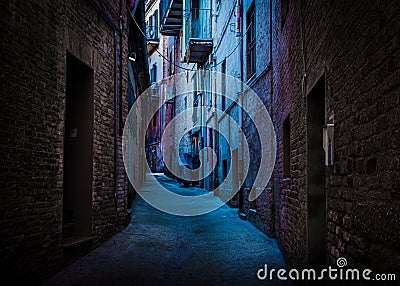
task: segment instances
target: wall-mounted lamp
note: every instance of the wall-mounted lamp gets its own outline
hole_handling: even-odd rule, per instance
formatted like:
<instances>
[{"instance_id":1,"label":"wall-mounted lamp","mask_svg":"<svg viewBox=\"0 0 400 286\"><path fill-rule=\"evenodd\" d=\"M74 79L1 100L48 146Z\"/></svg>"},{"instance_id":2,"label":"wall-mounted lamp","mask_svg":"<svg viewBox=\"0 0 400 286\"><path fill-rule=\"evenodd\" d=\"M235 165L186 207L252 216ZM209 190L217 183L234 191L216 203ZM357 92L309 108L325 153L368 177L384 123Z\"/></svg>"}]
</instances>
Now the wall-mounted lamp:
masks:
<instances>
[{"instance_id":1,"label":"wall-mounted lamp","mask_svg":"<svg viewBox=\"0 0 400 286\"><path fill-rule=\"evenodd\" d=\"M332 166L334 163L334 124L326 124L323 128L323 148L325 152L325 165L328 166Z\"/></svg>"},{"instance_id":2,"label":"wall-mounted lamp","mask_svg":"<svg viewBox=\"0 0 400 286\"><path fill-rule=\"evenodd\" d=\"M131 52L128 57L129 60L133 62L136 60L136 53L135 52Z\"/></svg>"}]
</instances>

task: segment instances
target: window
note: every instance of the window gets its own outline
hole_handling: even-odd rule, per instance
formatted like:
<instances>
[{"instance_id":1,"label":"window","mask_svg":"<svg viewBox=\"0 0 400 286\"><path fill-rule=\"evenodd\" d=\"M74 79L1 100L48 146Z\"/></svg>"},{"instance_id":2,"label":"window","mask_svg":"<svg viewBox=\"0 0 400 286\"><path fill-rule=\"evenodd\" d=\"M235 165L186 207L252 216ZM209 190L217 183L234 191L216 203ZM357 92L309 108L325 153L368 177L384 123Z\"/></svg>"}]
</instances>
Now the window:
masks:
<instances>
[{"instance_id":1,"label":"window","mask_svg":"<svg viewBox=\"0 0 400 286\"><path fill-rule=\"evenodd\" d=\"M168 75L171 76L172 74L172 51L170 51L169 54L169 58L168 65L169 63Z\"/></svg>"},{"instance_id":2,"label":"window","mask_svg":"<svg viewBox=\"0 0 400 286\"><path fill-rule=\"evenodd\" d=\"M154 33L154 38L157 39L158 39L159 35L158 34L159 25L158 20L158 10L156 10L153 17L154 17L154 25L153 29Z\"/></svg>"},{"instance_id":3,"label":"window","mask_svg":"<svg viewBox=\"0 0 400 286\"><path fill-rule=\"evenodd\" d=\"M209 147L213 148L213 129L211 128L209 128Z\"/></svg>"},{"instance_id":4,"label":"window","mask_svg":"<svg viewBox=\"0 0 400 286\"><path fill-rule=\"evenodd\" d=\"M249 78L255 74L256 70L256 19L255 6L254 2L253 2L247 12L246 17L247 29L246 27L247 35L247 78Z\"/></svg>"},{"instance_id":5,"label":"window","mask_svg":"<svg viewBox=\"0 0 400 286\"><path fill-rule=\"evenodd\" d=\"M169 61L169 66L168 75L170 76L174 74L175 72L175 48L173 45L171 49L169 52L168 59L169 57L168 63Z\"/></svg>"},{"instance_id":6,"label":"window","mask_svg":"<svg viewBox=\"0 0 400 286\"><path fill-rule=\"evenodd\" d=\"M222 88L221 93L222 91L221 104L221 109L224 110L225 110L226 106L226 99L225 95L226 91L226 59L224 59L221 66L222 79L220 80L222 81L221 84Z\"/></svg>"},{"instance_id":7,"label":"window","mask_svg":"<svg viewBox=\"0 0 400 286\"><path fill-rule=\"evenodd\" d=\"M223 160L222 161L222 180L225 180L226 176L227 178L228 170L228 163L227 159Z\"/></svg>"},{"instance_id":8,"label":"window","mask_svg":"<svg viewBox=\"0 0 400 286\"><path fill-rule=\"evenodd\" d=\"M291 158L290 135L290 116L288 116L285 120L283 124L283 139L282 137L283 145L283 178L290 178L290 168L291 170L290 164Z\"/></svg>"},{"instance_id":9,"label":"window","mask_svg":"<svg viewBox=\"0 0 400 286\"><path fill-rule=\"evenodd\" d=\"M193 140L193 145L192 149L193 151L193 155L197 155L198 153L198 137L196 136L194 136L192 140Z\"/></svg>"},{"instance_id":10,"label":"window","mask_svg":"<svg viewBox=\"0 0 400 286\"><path fill-rule=\"evenodd\" d=\"M191 3L191 9L199 9L200 7L200 5L199 0L192 0Z\"/></svg>"},{"instance_id":11,"label":"window","mask_svg":"<svg viewBox=\"0 0 400 286\"><path fill-rule=\"evenodd\" d=\"M196 107L200 106L199 101L199 93L196 91L194 91L193 94L193 107L194 107L192 115L192 120L193 122L197 122L198 121L197 112L198 114L197 109Z\"/></svg>"},{"instance_id":12,"label":"window","mask_svg":"<svg viewBox=\"0 0 400 286\"><path fill-rule=\"evenodd\" d=\"M157 65L155 64L153 64L151 69L150 70L150 79L151 83L157 82Z\"/></svg>"},{"instance_id":13,"label":"window","mask_svg":"<svg viewBox=\"0 0 400 286\"><path fill-rule=\"evenodd\" d=\"M150 70L149 74L150 72L150 83L151 83L155 82L153 80L153 67L151 67Z\"/></svg>"},{"instance_id":14,"label":"window","mask_svg":"<svg viewBox=\"0 0 400 286\"><path fill-rule=\"evenodd\" d=\"M149 31L148 38L152 39L154 38L154 34L153 27L154 27L153 22L153 16L150 16L149 19Z\"/></svg>"}]
</instances>

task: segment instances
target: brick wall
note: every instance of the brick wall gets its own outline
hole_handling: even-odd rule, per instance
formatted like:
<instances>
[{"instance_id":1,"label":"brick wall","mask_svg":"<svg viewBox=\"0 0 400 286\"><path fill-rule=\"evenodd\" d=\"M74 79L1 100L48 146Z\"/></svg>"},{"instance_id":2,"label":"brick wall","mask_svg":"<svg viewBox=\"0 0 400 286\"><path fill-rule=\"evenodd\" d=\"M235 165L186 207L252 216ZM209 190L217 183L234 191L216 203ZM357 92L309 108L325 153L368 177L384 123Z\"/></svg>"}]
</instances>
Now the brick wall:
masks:
<instances>
[{"instance_id":1,"label":"brick wall","mask_svg":"<svg viewBox=\"0 0 400 286\"><path fill-rule=\"evenodd\" d=\"M304 266L307 262L306 242L307 238L306 130L306 96L320 77L325 75L326 109L326 121L334 114L335 128L335 165L326 169L327 219L327 237L326 256L330 264L335 264L336 259L341 256L347 258L351 266L367 267L377 271L381 270L398 269L399 225L399 184L397 178L399 174L399 113L400 109L399 84L399 24L397 20L400 11L397 1L342 1L326 2L290 1L285 25L281 28L280 1L274 1L274 44L273 48L274 100L274 120L278 135L277 181L279 186L278 220L276 236L289 266ZM281 127L289 111L291 119L291 181L287 183L282 182L282 134ZM306 84L302 90L302 76L306 72Z\"/></svg>"},{"instance_id":2,"label":"brick wall","mask_svg":"<svg viewBox=\"0 0 400 286\"><path fill-rule=\"evenodd\" d=\"M63 264L62 231L63 157L66 79L66 57L67 51L94 70L93 192L92 196L93 216L92 230L94 237L92 246L96 246L118 230L126 221L126 181L121 160L121 150L118 151L117 188L115 188L114 167L115 158L114 133L115 104L114 94L115 46L114 31L88 1L37 1L32 2L8 1L1 3L1 40L2 84L0 101L1 111L1 135L0 152L1 156L0 243L1 268L15 277L20 277L38 279L58 269ZM126 82L127 35L123 33L123 116L127 115ZM111 5L102 0L100 4L118 26L118 1ZM124 10L124 22L127 17Z\"/></svg>"}]
</instances>

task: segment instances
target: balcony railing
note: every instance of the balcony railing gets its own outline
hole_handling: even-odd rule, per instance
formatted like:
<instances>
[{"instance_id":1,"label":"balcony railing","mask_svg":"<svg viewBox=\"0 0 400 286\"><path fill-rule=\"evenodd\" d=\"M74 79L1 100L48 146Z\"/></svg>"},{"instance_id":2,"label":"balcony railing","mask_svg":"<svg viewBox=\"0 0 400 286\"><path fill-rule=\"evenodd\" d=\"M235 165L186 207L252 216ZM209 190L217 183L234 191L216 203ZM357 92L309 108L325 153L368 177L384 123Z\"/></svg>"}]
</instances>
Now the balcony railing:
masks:
<instances>
[{"instance_id":1,"label":"balcony railing","mask_svg":"<svg viewBox=\"0 0 400 286\"><path fill-rule=\"evenodd\" d=\"M191 9L189 13L185 14L186 22L187 20L187 30L186 45L190 38L195 39L212 39L211 20L211 9L199 9Z\"/></svg>"},{"instance_id":2,"label":"balcony railing","mask_svg":"<svg viewBox=\"0 0 400 286\"><path fill-rule=\"evenodd\" d=\"M183 0L160 0L160 10L161 22L160 33L167 35L175 35L179 34L179 33L182 28L183 21L182 17L183 11Z\"/></svg>"},{"instance_id":3,"label":"balcony railing","mask_svg":"<svg viewBox=\"0 0 400 286\"><path fill-rule=\"evenodd\" d=\"M212 50L212 26L211 9L200 9L196 8L191 10L185 14L186 23L185 28L185 44L186 52L185 54L186 62L191 63L202 63L207 60L208 56Z\"/></svg>"}]
</instances>

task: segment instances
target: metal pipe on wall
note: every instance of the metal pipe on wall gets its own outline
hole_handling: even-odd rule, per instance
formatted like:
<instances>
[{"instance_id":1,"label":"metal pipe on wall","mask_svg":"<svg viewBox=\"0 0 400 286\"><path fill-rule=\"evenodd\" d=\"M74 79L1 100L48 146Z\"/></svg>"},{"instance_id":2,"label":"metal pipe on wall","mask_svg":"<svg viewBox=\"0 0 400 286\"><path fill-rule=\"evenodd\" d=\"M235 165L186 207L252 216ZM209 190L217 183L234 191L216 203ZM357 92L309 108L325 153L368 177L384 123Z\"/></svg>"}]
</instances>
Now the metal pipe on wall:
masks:
<instances>
[{"instance_id":1,"label":"metal pipe on wall","mask_svg":"<svg viewBox=\"0 0 400 286\"><path fill-rule=\"evenodd\" d=\"M118 113L119 119L119 135L122 136L123 130L123 123L124 125L123 118L123 68L123 31L124 27L123 22L123 0L120 0L119 6L119 51L120 49L119 58L119 76L120 74L119 81L119 115Z\"/></svg>"},{"instance_id":2,"label":"metal pipe on wall","mask_svg":"<svg viewBox=\"0 0 400 286\"><path fill-rule=\"evenodd\" d=\"M273 64L273 47L272 49L273 41L273 29L272 24L273 26L272 12L273 6L272 1L274 0L270 0L269 6L270 14L269 12L270 28L269 46L270 66L270 115L273 125L274 123L274 112L273 108L274 104L274 88L273 83L274 85L273 76L274 76L273 71L274 71ZM275 211L277 210L276 202L278 198L279 193L274 193L279 190L279 186L275 186L275 179L277 174L277 170L275 167L272 174L272 184L270 184L271 191L272 197L271 202L272 206L271 207L272 211L271 211L273 218L273 222L271 226L272 230L272 234L275 235L276 223ZM273 137L271 140L275 140Z\"/></svg>"},{"instance_id":3,"label":"metal pipe on wall","mask_svg":"<svg viewBox=\"0 0 400 286\"><path fill-rule=\"evenodd\" d=\"M240 219L241 218L245 218L244 211L244 196L243 187L244 183L243 172L244 154L243 147L244 142L243 141L243 114L243 81L244 77L243 75L244 71L243 58L243 28L242 30L243 25L242 8L241 1L237 0L237 8L236 35L238 39L239 43L238 42L239 48L238 59L240 64L239 79L241 83L240 88L239 100L240 104L239 112L240 134L240 164L238 164L239 168L239 175L238 173L239 185L240 187L238 193L239 204L238 209Z\"/></svg>"}]
</instances>

